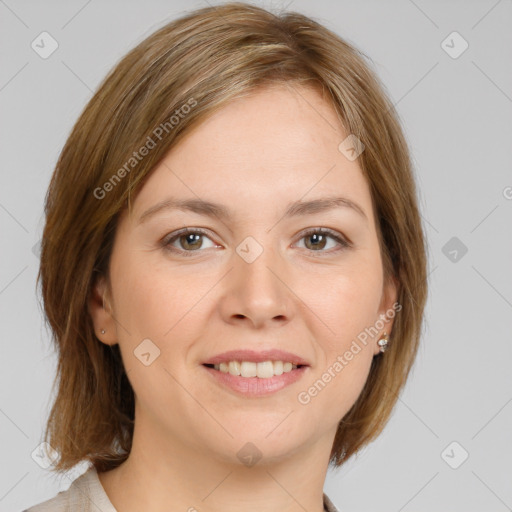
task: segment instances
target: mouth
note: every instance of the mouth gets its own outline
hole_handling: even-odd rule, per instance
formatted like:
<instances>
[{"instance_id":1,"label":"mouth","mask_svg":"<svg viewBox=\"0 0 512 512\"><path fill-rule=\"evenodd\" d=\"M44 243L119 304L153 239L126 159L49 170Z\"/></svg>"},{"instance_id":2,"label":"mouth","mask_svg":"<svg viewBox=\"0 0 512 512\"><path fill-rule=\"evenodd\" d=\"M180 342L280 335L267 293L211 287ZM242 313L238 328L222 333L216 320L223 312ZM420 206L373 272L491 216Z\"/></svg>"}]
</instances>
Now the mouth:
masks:
<instances>
[{"instance_id":1,"label":"mouth","mask_svg":"<svg viewBox=\"0 0 512 512\"><path fill-rule=\"evenodd\" d=\"M261 376L255 375L254 369L250 366L241 368L241 374L236 374L231 365L231 371L226 371L226 365L220 370L220 365L204 363L202 365L214 383L224 390L246 398L255 398L267 396L277 392L296 382L309 372L309 365L292 365L281 372L279 368L277 370L278 375L270 372L268 368L264 369Z\"/></svg>"},{"instance_id":2,"label":"mouth","mask_svg":"<svg viewBox=\"0 0 512 512\"><path fill-rule=\"evenodd\" d=\"M267 379L282 375L282 374L308 367L308 365L300 364L284 363L281 361L268 361L260 363L246 362L234 362L215 364L211 363L203 363L203 366L222 373L245 378L250 378Z\"/></svg>"}]
</instances>

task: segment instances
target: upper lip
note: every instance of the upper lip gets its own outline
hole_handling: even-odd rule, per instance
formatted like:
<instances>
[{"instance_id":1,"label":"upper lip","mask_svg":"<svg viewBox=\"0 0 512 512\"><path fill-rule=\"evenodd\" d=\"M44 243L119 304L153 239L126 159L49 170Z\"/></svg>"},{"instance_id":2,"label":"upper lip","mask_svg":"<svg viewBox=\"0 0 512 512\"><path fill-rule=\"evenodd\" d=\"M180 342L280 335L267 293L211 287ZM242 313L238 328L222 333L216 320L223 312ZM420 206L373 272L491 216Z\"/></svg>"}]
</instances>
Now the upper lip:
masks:
<instances>
[{"instance_id":1,"label":"upper lip","mask_svg":"<svg viewBox=\"0 0 512 512\"><path fill-rule=\"evenodd\" d=\"M295 354L277 349L271 349L257 352L250 350L233 350L222 353L210 358L201 364L219 364L224 362L235 361L262 362L267 361L276 361L291 362L292 364L308 366L310 365L307 361Z\"/></svg>"}]
</instances>

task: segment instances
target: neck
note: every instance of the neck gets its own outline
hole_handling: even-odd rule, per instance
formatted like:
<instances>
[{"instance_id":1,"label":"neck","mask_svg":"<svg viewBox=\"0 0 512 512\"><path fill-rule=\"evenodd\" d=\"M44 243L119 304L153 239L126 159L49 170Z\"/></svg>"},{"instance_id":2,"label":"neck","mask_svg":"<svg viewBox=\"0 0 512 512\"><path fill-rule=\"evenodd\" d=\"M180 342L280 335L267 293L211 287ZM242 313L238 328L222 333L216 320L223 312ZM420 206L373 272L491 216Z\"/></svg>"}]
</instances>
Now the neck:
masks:
<instances>
[{"instance_id":1,"label":"neck","mask_svg":"<svg viewBox=\"0 0 512 512\"><path fill-rule=\"evenodd\" d=\"M241 510L248 512L300 512L323 512L323 490L330 452L335 432L331 431L290 453L282 454L278 457L266 456L265 453L274 453L270 443L266 444L264 438L256 447L245 442L237 441L227 436L225 445L215 446L216 450L188 442L168 432L160 431L139 416L135 424L132 448L128 459L114 470L99 474L100 481L110 500L118 512L133 512L143 510L154 512L173 510L213 512L233 512ZM251 466L251 458L257 461Z\"/></svg>"}]
</instances>

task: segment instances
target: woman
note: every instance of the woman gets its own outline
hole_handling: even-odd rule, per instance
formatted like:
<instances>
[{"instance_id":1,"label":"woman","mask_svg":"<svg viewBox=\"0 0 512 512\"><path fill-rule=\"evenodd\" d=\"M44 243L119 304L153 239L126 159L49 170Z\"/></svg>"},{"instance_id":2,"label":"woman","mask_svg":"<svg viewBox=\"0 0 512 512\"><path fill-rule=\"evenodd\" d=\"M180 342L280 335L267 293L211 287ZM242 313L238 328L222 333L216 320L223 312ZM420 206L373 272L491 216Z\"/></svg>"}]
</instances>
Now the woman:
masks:
<instances>
[{"instance_id":1,"label":"woman","mask_svg":"<svg viewBox=\"0 0 512 512\"><path fill-rule=\"evenodd\" d=\"M322 491L328 467L337 468L381 433L407 379L417 353L427 292L426 250L408 149L397 116L383 88L360 52L318 23L296 12L277 16L261 8L240 2L198 10L161 28L128 53L109 74L80 117L62 151L48 190L40 272L45 311L58 349L58 388L44 437L58 455L52 469L61 473L86 460L92 465L68 490L28 511L80 509L126 512L171 510L250 511L282 510L335 511L335 506Z\"/></svg>"}]
</instances>

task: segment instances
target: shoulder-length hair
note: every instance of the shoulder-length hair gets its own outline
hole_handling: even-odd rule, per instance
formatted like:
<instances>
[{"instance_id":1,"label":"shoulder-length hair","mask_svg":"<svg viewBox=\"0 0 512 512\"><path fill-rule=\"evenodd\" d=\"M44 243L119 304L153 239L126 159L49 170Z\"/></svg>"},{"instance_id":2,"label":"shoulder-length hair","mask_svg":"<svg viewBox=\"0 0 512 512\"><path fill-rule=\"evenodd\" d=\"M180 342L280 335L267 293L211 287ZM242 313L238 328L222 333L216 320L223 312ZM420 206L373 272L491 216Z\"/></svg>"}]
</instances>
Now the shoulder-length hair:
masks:
<instances>
[{"instance_id":1,"label":"shoulder-length hair","mask_svg":"<svg viewBox=\"0 0 512 512\"><path fill-rule=\"evenodd\" d=\"M41 260L37 282L41 284L44 311L59 358L54 384L58 386L43 438L60 455L51 470L64 471L87 459L100 472L119 466L130 454L134 425L134 393L125 373L118 345L108 346L97 339L88 307L92 287L99 275L108 277L108 267L118 216L127 206L164 155L190 130L234 99L275 83L316 87L331 102L346 133L355 135L365 145L358 161L370 189L377 226L385 280L392 279L397 283L400 311L395 318L388 351L373 358L368 378L358 399L338 424L329 463L336 468L382 432L408 376L418 350L427 292L426 249L409 151L393 104L361 52L321 24L297 12L275 14L254 5L236 2L197 10L163 26L127 53L107 75L75 124L61 152L48 189L45 204L46 221L41 244Z\"/></svg>"}]
</instances>

